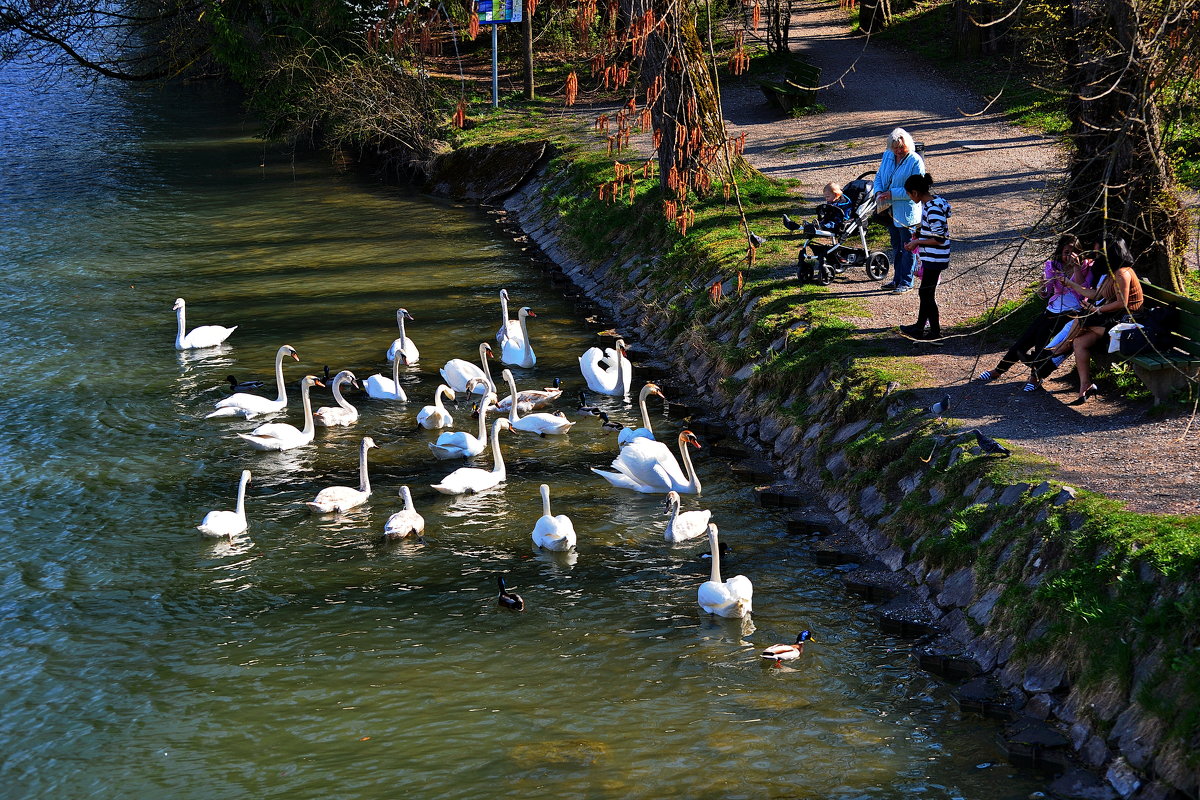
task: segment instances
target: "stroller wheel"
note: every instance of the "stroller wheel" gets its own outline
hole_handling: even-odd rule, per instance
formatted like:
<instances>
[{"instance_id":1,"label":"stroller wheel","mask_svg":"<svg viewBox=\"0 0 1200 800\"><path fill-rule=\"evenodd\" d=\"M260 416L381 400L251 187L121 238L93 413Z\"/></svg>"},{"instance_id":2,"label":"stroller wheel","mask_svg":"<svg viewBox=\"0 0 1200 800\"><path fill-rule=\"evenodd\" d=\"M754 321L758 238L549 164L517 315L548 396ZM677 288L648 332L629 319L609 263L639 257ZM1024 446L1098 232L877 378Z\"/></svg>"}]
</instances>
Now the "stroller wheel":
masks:
<instances>
[{"instance_id":1,"label":"stroller wheel","mask_svg":"<svg viewBox=\"0 0 1200 800\"><path fill-rule=\"evenodd\" d=\"M817 270L814 276L814 281L818 284L823 286L828 285L833 281L834 273L827 265L821 265Z\"/></svg>"},{"instance_id":2,"label":"stroller wheel","mask_svg":"<svg viewBox=\"0 0 1200 800\"><path fill-rule=\"evenodd\" d=\"M888 272L891 266L890 261L887 255L881 252L877 252L870 255L866 263L865 269L869 279L878 280L884 277Z\"/></svg>"}]
</instances>

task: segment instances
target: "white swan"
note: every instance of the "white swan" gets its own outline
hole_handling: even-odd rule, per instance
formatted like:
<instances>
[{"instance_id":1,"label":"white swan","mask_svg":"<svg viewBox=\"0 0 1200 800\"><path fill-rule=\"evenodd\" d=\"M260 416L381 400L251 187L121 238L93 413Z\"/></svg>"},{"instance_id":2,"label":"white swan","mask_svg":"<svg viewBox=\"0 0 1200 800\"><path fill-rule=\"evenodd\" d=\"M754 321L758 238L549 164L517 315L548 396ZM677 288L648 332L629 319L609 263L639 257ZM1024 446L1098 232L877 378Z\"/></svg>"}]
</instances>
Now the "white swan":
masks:
<instances>
[{"instance_id":1,"label":"white swan","mask_svg":"<svg viewBox=\"0 0 1200 800\"><path fill-rule=\"evenodd\" d=\"M185 334L185 302L183 298L176 298L172 310L176 311L178 327L175 342L175 348L179 350L207 348L219 345L223 342L237 329L238 325L231 328L215 325L200 326Z\"/></svg>"},{"instance_id":2,"label":"white swan","mask_svg":"<svg viewBox=\"0 0 1200 800\"><path fill-rule=\"evenodd\" d=\"M413 321L413 318L405 308L398 308L396 314L397 323L399 331L399 337L392 342L386 354L386 359L392 362L398 345L405 355L405 363L410 365L419 361L419 351L414 342L406 336L405 327L405 320Z\"/></svg>"},{"instance_id":3,"label":"white swan","mask_svg":"<svg viewBox=\"0 0 1200 800\"><path fill-rule=\"evenodd\" d=\"M526 413L548 407L563 394L560 378L554 378L553 386L538 390L523 390L517 394L518 408L519 413ZM500 400L496 407L498 411L507 412L512 402L513 397L511 394Z\"/></svg>"},{"instance_id":4,"label":"white swan","mask_svg":"<svg viewBox=\"0 0 1200 800\"><path fill-rule=\"evenodd\" d=\"M500 298L502 318L502 323L498 330L496 337L498 344L503 345L505 341L508 337L521 337L520 323L516 320L509 319L508 312L508 305L509 297L506 289L500 289Z\"/></svg>"},{"instance_id":5,"label":"white swan","mask_svg":"<svg viewBox=\"0 0 1200 800\"><path fill-rule=\"evenodd\" d=\"M405 358L402 346L392 359L392 377L388 378L378 373L369 377L365 384L365 389L369 397L376 399L395 400L403 402L407 402L407 397L399 381L399 363Z\"/></svg>"},{"instance_id":6,"label":"white swan","mask_svg":"<svg viewBox=\"0 0 1200 800\"><path fill-rule=\"evenodd\" d=\"M742 618L752 614L752 603L753 587L751 581L743 575L738 575L722 583L721 579L717 525L710 523L707 530L712 556L710 579L700 585L697 596L699 606L707 613L729 618Z\"/></svg>"},{"instance_id":7,"label":"white swan","mask_svg":"<svg viewBox=\"0 0 1200 800\"><path fill-rule=\"evenodd\" d=\"M438 484L431 485L434 489L443 494L454 495L483 491L506 481L506 471L499 445L499 432L503 429L507 430L511 427L507 419L500 418L493 422L490 441L493 452L494 468L490 471L477 468L463 467L456 470L447 476Z\"/></svg>"},{"instance_id":8,"label":"white swan","mask_svg":"<svg viewBox=\"0 0 1200 800\"><path fill-rule=\"evenodd\" d=\"M415 509L410 490L408 486L401 486L399 494L404 499L404 508L400 511L391 514L385 523L383 535L384 540L395 541L403 539L414 534L418 540L424 541L421 536L425 526L425 520Z\"/></svg>"},{"instance_id":9,"label":"white swan","mask_svg":"<svg viewBox=\"0 0 1200 800\"><path fill-rule=\"evenodd\" d=\"M205 418L232 417L240 417L248 419L258 415L276 413L285 409L287 404L286 390L283 375L282 364L284 357L290 355L294 360L300 361L295 349L288 345L283 345L277 351L275 359L275 371L277 387L277 397L273 400L256 394L238 393L226 397L215 403L215 411L208 414Z\"/></svg>"},{"instance_id":10,"label":"white swan","mask_svg":"<svg viewBox=\"0 0 1200 800\"><path fill-rule=\"evenodd\" d=\"M479 355L482 368L462 359L453 359L449 361L441 368L440 373L445 383L457 392L471 392L467 385L472 378L480 379L483 383L474 385L473 391L476 394L484 394L490 391L495 391L495 386L491 376L488 360L492 351L491 345L485 342L479 345Z\"/></svg>"},{"instance_id":11,"label":"white swan","mask_svg":"<svg viewBox=\"0 0 1200 800\"><path fill-rule=\"evenodd\" d=\"M630 362L625 356L625 346L623 340L618 339L615 348L605 349L595 347L589 348L578 360L582 374L590 390L610 396L628 396L631 381L632 369Z\"/></svg>"},{"instance_id":12,"label":"white swan","mask_svg":"<svg viewBox=\"0 0 1200 800\"><path fill-rule=\"evenodd\" d=\"M686 470L681 470L674 456L665 444L640 437L633 440L623 448L612 462L615 473L592 468L593 472L603 477L615 487L625 488L644 493L665 493L673 490L680 493L700 494L701 486L686 448L688 444L697 448L701 446L696 436L690 431L685 430L679 434L678 445Z\"/></svg>"},{"instance_id":13,"label":"white swan","mask_svg":"<svg viewBox=\"0 0 1200 800\"><path fill-rule=\"evenodd\" d=\"M706 509L690 511L680 513L681 498L678 492L672 491L666 495L665 506L670 519L664 532L664 537L668 542L677 543L705 535L707 526L711 516L711 511Z\"/></svg>"},{"instance_id":14,"label":"white swan","mask_svg":"<svg viewBox=\"0 0 1200 800\"><path fill-rule=\"evenodd\" d=\"M336 513L349 510L365 503L369 498L371 491L368 474L367 459L368 450L377 446L370 436L363 438L360 445L359 461L360 475L359 489L345 486L335 486L322 489L312 501L304 503L308 509L316 513Z\"/></svg>"},{"instance_id":15,"label":"white swan","mask_svg":"<svg viewBox=\"0 0 1200 800\"><path fill-rule=\"evenodd\" d=\"M643 427L635 429L624 426L618 433L618 446L624 446L635 438L642 438L655 439L651 426L646 401L648 396L652 394L659 396L665 403L666 399L660 388L655 383L646 383L640 391L638 400Z\"/></svg>"},{"instance_id":16,"label":"white swan","mask_svg":"<svg viewBox=\"0 0 1200 800\"><path fill-rule=\"evenodd\" d=\"M573 549L576 545L576 534L571 519L565 515L551 516L548 484L541 484L540 489L543 513L536 523L531 535L534 543L537 547L552 551L564 552Z\"/></svg>"},{"instance_id":17,"label":"white swan","mask_svg":"<svg viewBox=\"0 0 1200 800\"><path fill-rule=\"evenodd\" d=\"M451 400L456 398L455 391L442 383L435 391L433 405L423 407L417 415L417 422L419 426L428 430L434 430L453 426L453 416L446 410L441 401L443 394Z\"/></svg>"},{"instance_id":18,"label":"white swan","mask_svg":"<svg viewBox=\"0 0 1200 800\"><path fill-rule=\"evenodd\" d=\"M303 446L312 442L315 434L315 424L313 420L309 393L312 386L325 386L314 376L304 376L301 382L301 395L305 423L302 431L287 423L268 423L259 426L249 434L238 433L238 436L246 440L255 449L267 451L281 451Z\"/></svg>"},{"instance_id":19,"label":"white swan","mask_svg":"<svg viewBox=\"0 0 1200 800\"><path fill-rule=\"evenodd\" d=\"M439 460L474 457L480 455L487 447L486 413L494 401L496 395L489 393L479 402L478 421L478 436L462 431L442 432L435 443L428 443L429 448Z\"/></svg>"},{"instance_id":20,"label":"white swan","mask_svg":"<svg viewBox=\"0 0 1200 800\"><path fill-rule=\"evenodd\" d=\"M317 425L326 427L347 426L354 424L357 420L359 415L357 409L344 399L341 393L341 385L346 384L354 385L358 382L352 371L344 370L336 374L332 381L332 392L336 407L320 407L314 413L314 421Z\"/></svg>"},{"instance_id":21,"label":"white swan","mask_svg":"<svg viewBox=\"0 0 1200 800\"><path fill-rule=\"evenodd\" d=\"M201 523L197 528L203 535L211 537L230 537L246 530L248 526L245 511L245 497L246 487L252 478L249 470L242 470L237 495L235 511L217 510L208 512Z\"/></svg>"},{"instance_id":22,"label":"white swan","mask_svg":"<svg viewBox=\"0 0 1200 800\"><path fill-rule=\"evenodd\" d=\"M531 345L528 333L526 318L538 316L528 307L522 307L518 313L519 331L518 336L514 337L511 331L501 344L501 359L502 363L531 369L536 363L536 357Z\"/></svg>"},{"instance_id":23,"label":"white swan","mask_svg":"<svg viewBox=\"0 0 1200 800\"><path fill-rule=\"evenodd\" d=\"M517 406L510 404L509 413L509 421L513 429L525 432L535 433L541 436L551 435L566 434L576 422L568 420L562 412L551 414L542 412L530 414L523 417L518 416ZM502 373L502 377L509 386L511 396L517 396L514 379L510 370L506 369Z\"/></svg>"}]
</instances>

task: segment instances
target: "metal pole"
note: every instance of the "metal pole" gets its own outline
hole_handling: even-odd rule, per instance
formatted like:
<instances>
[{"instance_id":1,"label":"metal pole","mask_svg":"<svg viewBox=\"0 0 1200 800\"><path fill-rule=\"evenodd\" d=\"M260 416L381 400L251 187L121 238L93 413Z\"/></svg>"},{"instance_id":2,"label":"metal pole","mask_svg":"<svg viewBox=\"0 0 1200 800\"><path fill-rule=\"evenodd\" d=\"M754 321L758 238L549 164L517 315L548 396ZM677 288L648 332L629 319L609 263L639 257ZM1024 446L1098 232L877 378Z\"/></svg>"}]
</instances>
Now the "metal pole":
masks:
<instances>
[{"instance_id":1,"label":"metal pole","mask_svg":"<svg viewBox=\"0 0 1200 800\"><path fill-rule=\"evenodd\" d=\"M492 105L494 109L498 106L498 24L491 24L492 34Z\"/></svg>"}]
</instances>

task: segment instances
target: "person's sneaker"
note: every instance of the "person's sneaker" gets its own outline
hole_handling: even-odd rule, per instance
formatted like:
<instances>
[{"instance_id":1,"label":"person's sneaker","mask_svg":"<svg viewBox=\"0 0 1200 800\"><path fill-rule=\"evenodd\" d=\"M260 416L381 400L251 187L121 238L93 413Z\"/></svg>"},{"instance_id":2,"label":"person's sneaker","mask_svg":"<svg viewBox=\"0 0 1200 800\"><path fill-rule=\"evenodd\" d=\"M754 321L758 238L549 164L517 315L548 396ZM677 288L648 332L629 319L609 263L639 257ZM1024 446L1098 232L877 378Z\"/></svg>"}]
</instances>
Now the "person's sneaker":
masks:
<instances>
[{"instance_id":1,"label":"person's sneaker","mask_svg":"<svg viewBox=\"0 0 1200 800\"><path fill-rule=\"evenodd\" d=\"M880 288L884 290L891 290L896 288L896 285L894 281L893 281L882 284Z\"/></svg>"},{"instance_id":2,"label":"person's sneaker","mask_svg":"<svg viewBox=\"0 0 1200 800\"><path fill-rule=\"evenodd\" d=\"M899 329L901 333L912 338L919 339L927 338L924 331L924 327L919 327L915 325L900 325Z\"/></svg>"},{"instance_id":3,"label":"person's sneaker","mask_svg":"<svg viewBox=\"0 0 1200 800\"><path fill-rule=\"evenodd\" d=\"M995 376L993 374L990 370L985 370L979 374L976 378L977 381L982 382L988 382L992 381Z\"/></svg>"},{"instance_id":4,"label":"person's sneaker","mask_svg":"<svg viewBox=\"0 0 1200 800\"><path fill-rule=\"evenodd\" d=\"M902 286L897 286L891 290L890 294L903 294L908 292L913 288L910 286L904 286L900 285Z\"/></svg>"}]
</instances>

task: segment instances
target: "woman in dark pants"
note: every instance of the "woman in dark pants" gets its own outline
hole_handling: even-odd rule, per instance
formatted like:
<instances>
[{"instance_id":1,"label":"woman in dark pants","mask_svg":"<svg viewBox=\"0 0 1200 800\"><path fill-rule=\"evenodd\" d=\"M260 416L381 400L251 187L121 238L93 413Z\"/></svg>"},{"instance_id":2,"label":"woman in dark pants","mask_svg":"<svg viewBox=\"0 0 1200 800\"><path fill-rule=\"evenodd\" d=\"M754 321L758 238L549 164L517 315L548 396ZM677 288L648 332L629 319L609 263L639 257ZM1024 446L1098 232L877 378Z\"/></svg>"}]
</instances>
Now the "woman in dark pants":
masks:
<instances>
[{"instance_id":1,"label":"woman in dark pants","mask_svg":"<svg viewBox=\"0 0 1200 800\"><path fill-rule=\"evenodd\" d=\"M913 174L904 182L904 188L909 198L922 206L920 223L914 236L904 247L912 254L920 248L922 275L918 294L920 301L917 323L910 326L900 326L901 333L920 339L941 339L939 312L935 296L941 273L948 267L949 251L949 237L948 220L952 213L950 205L945 199L931 193L933 182L931 174Z\"/></svg>"},{"instance_id":2,"label":"woman in dark pants","mask_svg":"<svg viewBox=\"0 0 1200 800\"><path fill-rule=\"evenodd\" d=\"M1053 257L1044 264L1043 277L1044 283L1038 295L1048 300L1045 308L1020 335L995 368L979 373L977 381L986 382L999 378L1012 366L1019 361L1035 366L1034 362L1055 332L1073 317L1077 316L1082 305L1082 296L1067 285L1067 279L1088 287L1092 287L1091 260L1083 258L1079 238L1070 233L1060 237ZM1038 385L1032 380L1025 384L1024 391L1033 391Z\"/></svg>"}]
</instances>

